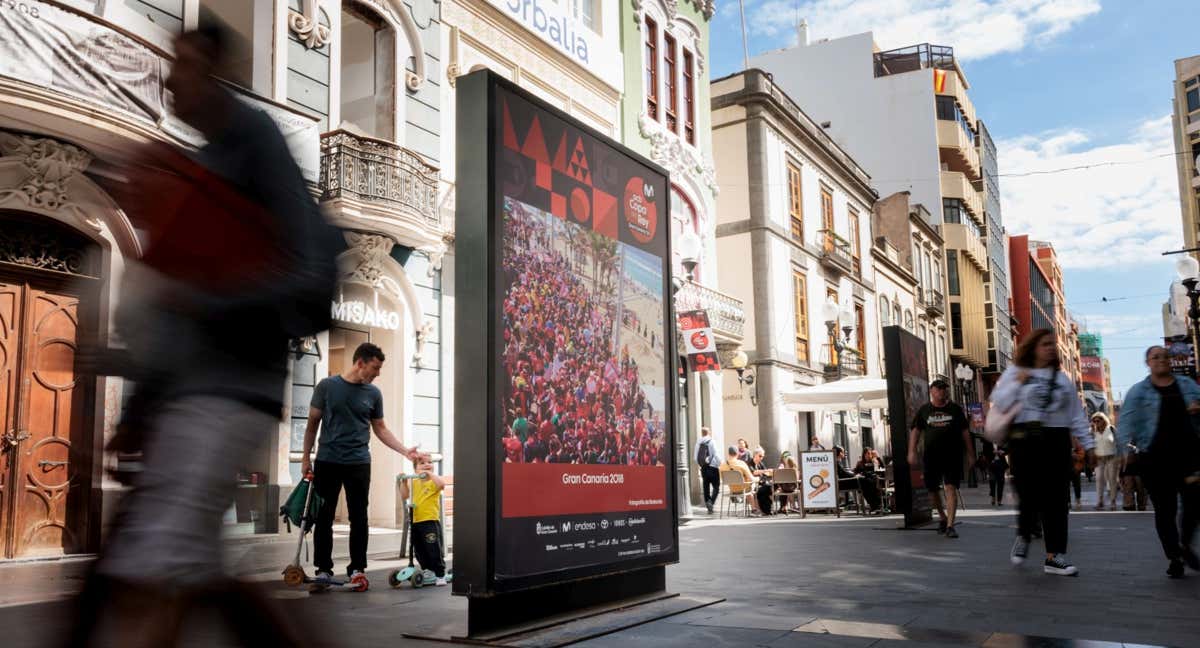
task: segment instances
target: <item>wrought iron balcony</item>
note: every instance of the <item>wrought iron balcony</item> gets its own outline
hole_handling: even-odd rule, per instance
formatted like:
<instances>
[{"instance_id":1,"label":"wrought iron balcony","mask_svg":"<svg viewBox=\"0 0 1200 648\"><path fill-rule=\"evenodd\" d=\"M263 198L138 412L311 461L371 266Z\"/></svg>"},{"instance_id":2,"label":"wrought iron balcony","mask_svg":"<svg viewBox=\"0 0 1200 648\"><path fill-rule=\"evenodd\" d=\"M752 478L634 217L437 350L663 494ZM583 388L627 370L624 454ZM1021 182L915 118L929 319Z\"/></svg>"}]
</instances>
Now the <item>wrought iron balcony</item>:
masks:
<instances>
[{"instance_id":1,"label":"wrought iron balcony","mask_svg":"<svg viewBox=\"0 0 1200 648\"><path fill-rule=\"evenodd\" d=\"M322 134L321 142L320 185L323 191L322 201L353 201L361 204L377 218L408 219L412 225L440 229L442 221L438 203L439 170L423 161L418 155L394 143L352 133L341 129Z\"/></svg>"},{"instance_id":2,"label":"wrought iron balcony","mask_svg":"<svg viewBox=\"0 0 1200 648\"><path fill-rule=\"evenodd\" d=\"M865 375L865 361L863 357L855 348L845 348L839 352L830 344L824 344L821 348L821 362L823 367L826 380L834 380L840 377Z\"/></svg>"},{"instance_id":3,"label":"wrought iron balcony","mask_svg":"<svg viewBox=\"0 0 1200 648\"><path fill-rule=\"evenodd\" d=\"M675 296L676 311L697 310L706 310L719 346L735 346L743 343L745 315L741 300L691 281L687 281L678 291Z\"/></svg>"},{"instance_id":4,"label":"wrought iron balcony","mask_svg":"<svg viewBox=\"0 0 1200 648\"><path fill-rule=\"evenodd\" d=\"M921 305L930 317L937 317L945 315L945 302L944 295L939 291L935 289L926 289L922 287L918 287L918 297Z\"/></svg>"},{"instance_id":5,"label":"wrought iron balcony","mask_svg":"<svg viewBox=\"0 0 1200 648\"><path fill-rule=\"evenodd\" d=\"M818 234L821 245L821 253L820 258L821 262L831 269L847 274L853 273L856 266L855 261L852 255L850 243L831 230L820 230Z\"/></svg>"}]
</instances>

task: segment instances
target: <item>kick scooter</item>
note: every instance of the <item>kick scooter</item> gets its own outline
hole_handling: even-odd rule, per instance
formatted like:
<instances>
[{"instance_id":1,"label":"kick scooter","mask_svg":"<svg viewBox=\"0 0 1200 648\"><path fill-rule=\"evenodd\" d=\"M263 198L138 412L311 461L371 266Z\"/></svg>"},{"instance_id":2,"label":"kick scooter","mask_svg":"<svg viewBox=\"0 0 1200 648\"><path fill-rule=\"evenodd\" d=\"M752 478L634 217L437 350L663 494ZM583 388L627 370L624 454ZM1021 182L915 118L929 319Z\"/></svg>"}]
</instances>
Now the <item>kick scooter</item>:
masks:
<instances>
[{"instance_id":1,"label":"kick scooter","mask_svg":"<svg viewBox=\"0 0 1200 648\"><path fill-rule=\"evenodd\" d=\"M312 578L306 575L300 561L300 557L304 542L305 536L311 530L315 523L316 517L311 510L314 496L313 479L313 474L310 470L304 477L303 481L307 490L301 515L298 522L300 530L297 546L293 561L282 572L285 583L290 586L298 586L302 584L310 584L310 593L319 593L327 591L331 587L345 587L349 591L366 591L369 587L369 582L364 574L359 573L347 580L341 580Z\"/></svg>"},{"instance_id":2,"label":"kick scooter","mask_svg":"<svg viewBox=\"0 0 1200 648\"><path fill-rule=\"evenodd\" d=\"M400 588L404 582L408 581L413 588L420 588L434 583L436 576L432 570L420 570L414 564L414 545L415 541L412 531L413 502L411 484L408 489L409 497L405 504L405 517L402 535L402 552L400 556L403 560L405 550L408 555L408 566L394 570L389 574L388 583L393 588ZM402 474L397 476L397 481L403 481L424 478L424 474ZM453 577L452 571L448 570L444 578L447 582L451 582Z\"/></svg>"}]
</instances>

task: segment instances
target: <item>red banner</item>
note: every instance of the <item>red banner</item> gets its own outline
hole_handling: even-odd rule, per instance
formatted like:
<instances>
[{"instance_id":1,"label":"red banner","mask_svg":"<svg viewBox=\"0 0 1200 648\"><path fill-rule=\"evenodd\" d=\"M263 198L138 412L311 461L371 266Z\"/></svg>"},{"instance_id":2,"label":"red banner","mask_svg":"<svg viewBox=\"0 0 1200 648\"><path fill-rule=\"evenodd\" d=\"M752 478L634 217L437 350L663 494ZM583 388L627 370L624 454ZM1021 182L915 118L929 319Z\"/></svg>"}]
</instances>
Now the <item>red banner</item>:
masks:
<instances>
[{"instance_id":1,"label":"red banner","mask_svg":"<svg viewBox=\"0 0 1200 648\"><path fill-rule=\"evenodd\" d=\"M526 463L517 464L505 463L502 469L502 518L661 510L666 508L664 485L666 477L664 466L644 466Z\"/></svg>"}]
</instances>

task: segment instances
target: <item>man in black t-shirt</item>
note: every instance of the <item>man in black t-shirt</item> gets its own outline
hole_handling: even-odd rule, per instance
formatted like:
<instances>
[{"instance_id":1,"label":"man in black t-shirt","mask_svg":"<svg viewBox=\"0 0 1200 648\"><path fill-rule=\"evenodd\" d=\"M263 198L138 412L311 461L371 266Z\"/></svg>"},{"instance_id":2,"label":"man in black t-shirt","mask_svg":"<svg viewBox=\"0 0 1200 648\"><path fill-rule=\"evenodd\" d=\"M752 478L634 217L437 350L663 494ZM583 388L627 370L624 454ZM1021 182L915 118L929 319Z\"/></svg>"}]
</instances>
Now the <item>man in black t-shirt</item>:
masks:
<instances>
[{"instance_id":1,"label":"man in black t-shirt","mask_svg":"<svg viewBox=\"0 0 1200 648\"><path fill-rule=\"evenodd\" d=\"M962 479L964 454L973 449L969 431L969 423L962 408L949 400L949 384L939 379L930 384L930 402L918 409L911 426L907 456L910 467L917 465L917 444L919 436L924 435L923 471L925 484L939 515L939 533L943 533L949 538L958 538L954 525L958 496L958 488ZM939 490L944 486L946 493L946 501L944 505ZM972 455L970 464L975 463Z\"/></svg>"}]
</instances>

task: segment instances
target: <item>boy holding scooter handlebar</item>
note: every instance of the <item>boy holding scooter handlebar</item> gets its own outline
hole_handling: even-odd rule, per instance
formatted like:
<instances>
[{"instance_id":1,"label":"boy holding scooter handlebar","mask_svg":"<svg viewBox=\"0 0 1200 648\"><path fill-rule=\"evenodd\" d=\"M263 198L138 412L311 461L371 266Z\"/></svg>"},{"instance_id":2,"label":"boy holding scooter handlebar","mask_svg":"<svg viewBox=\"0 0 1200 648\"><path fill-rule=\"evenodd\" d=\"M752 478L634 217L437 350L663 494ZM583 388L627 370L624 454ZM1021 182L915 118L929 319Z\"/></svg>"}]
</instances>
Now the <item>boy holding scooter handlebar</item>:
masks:
<instances>
[{"instance_id":1,"label":"boy holding scooter handlebar","mask_svg":"<svg viewBox=\"0 0 1200 648\"><path fill-rule=\"evenodd\" d=\"M422 478L412 480L412 524L411 528L413 548L417 561L422 569L432 571L436 577L434 584L438 586L445 586L447 582L441 543L441 493L445 486L444 478L436 474L430 453L420 453L416 459L416 471ZM406 500L410 497L409 480L402 480L400 486L402 498Z\"/></svg>"}]
</instances>

